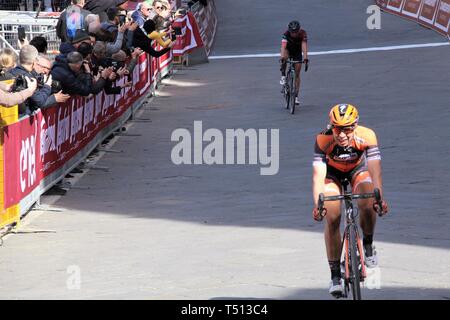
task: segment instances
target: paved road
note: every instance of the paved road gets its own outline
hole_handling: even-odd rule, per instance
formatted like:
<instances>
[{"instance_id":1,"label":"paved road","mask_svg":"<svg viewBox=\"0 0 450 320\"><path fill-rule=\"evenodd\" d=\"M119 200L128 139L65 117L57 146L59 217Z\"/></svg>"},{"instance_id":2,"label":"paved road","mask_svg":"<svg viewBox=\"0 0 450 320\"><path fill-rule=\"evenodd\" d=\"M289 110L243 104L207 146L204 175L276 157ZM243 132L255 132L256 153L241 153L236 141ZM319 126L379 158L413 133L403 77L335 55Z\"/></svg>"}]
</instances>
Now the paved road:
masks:
<instances>
[{"instance_id":1,"label":"paved road","mask_svg":"<svg viewBox=\"0 0 450 320\"><path fill-rule=\"evenodd\" d=\"M381 145L386 196L392 207L392 215L378 222L375 240L380 259L381 290L363 289L363 297L374 299L449 299L450 238L447 188L450 177L445 160L449 157L450 134L448 130L450 93L447 89L450 78L449 46L396 51L314 56L303 84L303 106L293 117L282 109L278 83L279 73L276 58L217 60L180 71L159 91L159 96L144 108L140 118L152 120L132 123L127 132L135 136L117 137L109 147L122 153L105 153L96 164L101 167L108 167L110 171L90 170L78 179L73 189L63 198L46 197L45 202L64 211L34 211L25 228L56 231L48 233L21 234L8 237L0 251L0 298L125 299L210 299L233 298L327 299L329 275L322 232L324 226L311 220L311 162L315 134L325 126L327 111L332 104L345 100L360 106L361 123L376 130ZM311 51L444 41L437 34L404 20L387 15L382 16L382 31L368 31L365 27L367 0L353 1L278 1L218 0L220 23L213 55L276 52L285 22L298 15L310 34ZM237 128L280 129L280 170L276 176L260 176L258 166L175 166L170 160L172 131L178 128L193 130L194 120L202 120L204 128L230 129ZM81 271L81 289L67 289L71 282L72 265Z\"/></svg>"}]
</instances>

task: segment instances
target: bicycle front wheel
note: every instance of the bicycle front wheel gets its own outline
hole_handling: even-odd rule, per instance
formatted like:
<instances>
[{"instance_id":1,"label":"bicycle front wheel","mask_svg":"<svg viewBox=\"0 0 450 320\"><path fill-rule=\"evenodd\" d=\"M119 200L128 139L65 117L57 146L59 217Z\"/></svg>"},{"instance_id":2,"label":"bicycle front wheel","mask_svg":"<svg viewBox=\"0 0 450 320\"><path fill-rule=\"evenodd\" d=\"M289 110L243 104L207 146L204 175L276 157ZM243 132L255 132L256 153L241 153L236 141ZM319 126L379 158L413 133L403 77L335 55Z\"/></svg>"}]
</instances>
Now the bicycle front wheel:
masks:
<instances>
[{"instance_id":1,"label":"bicycle front wheel","mask_svg":"<svg viewBox=\"0 0 450 320\"><path fill-rule=\"evenodd\" d=\"M351 288L353 300L361 300L361 290L360 286L361 280L359 267L360 263L360 259L357 254L358 250L357 239L357 233L356 226L352 226L349 228L350 236L350 253L349 258L351 265L351 271L350 278Z\"/></svg>"},{"instance_id":2,"label":"bicycle front wheel","mask_svg":"<svg viewBox=\"0 0 450 320\"><path fill-rule=\"evenodd\" d=\"M296 95L295 82L295 71L291 69L290 74L289 88L290 94L289 109L291 114L294 114L295 110L295 99Z\"/></svg>"},{"instance_id":3,"label":"bicycle front wheel","mask_svg":"<svg viewBox=\"0 0 450 320\"><path fill-rule=\"evenodd\" d=\"M290 73L288 72L286 77L286 81L284 87L284 91L285 105L286 109L289 109L290 101L291 97L290 96Z\"/></svg>"}]
</instances>

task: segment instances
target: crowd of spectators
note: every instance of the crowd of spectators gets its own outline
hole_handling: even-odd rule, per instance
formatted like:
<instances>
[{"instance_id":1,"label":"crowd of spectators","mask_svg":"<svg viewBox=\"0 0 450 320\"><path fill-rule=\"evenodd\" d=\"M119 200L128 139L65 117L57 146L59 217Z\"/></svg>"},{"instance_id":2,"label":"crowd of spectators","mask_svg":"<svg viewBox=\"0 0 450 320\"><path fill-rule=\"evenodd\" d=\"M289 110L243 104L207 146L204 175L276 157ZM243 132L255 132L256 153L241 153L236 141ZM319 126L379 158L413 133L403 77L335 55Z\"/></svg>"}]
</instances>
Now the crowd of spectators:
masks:
<instances>
[{"instance_id":1,"label":"crowd of spectators","mask_svg":"<svg viewBox=\"0 0 450 320\"><path fill-rule=\"evenodd\" d=\"M145 52L157 58L170 51L174 44L175 34L171 24L175 16L171 4L168 0L152 0L139 3L135 11L129 12L122 9L127 0L70 0L70 4L65 1L44 1L54 8L65 7L59 18L56 32L61 41L58 54L52 62L47 55L47 40L43 37L35 37L28 43L21 43L18 60L13 50L7 49L0 50L0 81L9 80L14 84L0 86L0 105L9 106L19 104L20 115L30 114L40 108L46 108L66 101L72 96L87 96L94 95L104 90L106 94L119 94L124 87L132 86L131 76L141 54ZM151 45L152 40L157 41L164 49L157 51Z\"/></svg>"}]
</instances>

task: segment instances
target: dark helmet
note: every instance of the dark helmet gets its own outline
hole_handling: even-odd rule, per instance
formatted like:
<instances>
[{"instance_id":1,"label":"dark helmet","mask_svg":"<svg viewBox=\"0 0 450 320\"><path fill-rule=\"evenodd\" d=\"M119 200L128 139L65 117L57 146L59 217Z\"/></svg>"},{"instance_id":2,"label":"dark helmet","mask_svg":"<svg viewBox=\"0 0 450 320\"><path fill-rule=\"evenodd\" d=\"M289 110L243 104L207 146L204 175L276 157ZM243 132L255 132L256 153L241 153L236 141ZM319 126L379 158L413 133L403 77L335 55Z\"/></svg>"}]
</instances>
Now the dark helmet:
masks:
<instances>
[{"instance_id":1,"label":"dark helmet","mask_svg":"<svg viewBox=\"0 0 450 320\"><path fill-rule=\"evenodd\" d=\"M299 21L295 20L293 21L292 21L288 24L288 28L289 32L295 32L299 31L301 26L300 25Z\"/></svg>"}]
</instances>

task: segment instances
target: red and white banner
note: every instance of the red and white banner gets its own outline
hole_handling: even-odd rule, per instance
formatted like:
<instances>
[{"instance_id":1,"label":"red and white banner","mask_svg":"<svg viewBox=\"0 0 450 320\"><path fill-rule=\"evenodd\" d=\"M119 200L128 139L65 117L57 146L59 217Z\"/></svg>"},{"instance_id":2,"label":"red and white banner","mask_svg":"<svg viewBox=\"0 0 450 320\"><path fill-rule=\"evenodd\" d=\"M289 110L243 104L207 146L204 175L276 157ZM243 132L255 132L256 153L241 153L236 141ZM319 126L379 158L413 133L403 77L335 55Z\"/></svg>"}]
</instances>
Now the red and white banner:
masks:
<instances>
[{"instance_id":1,"label":"red and white banner","mask_svg":"<svg viewBox=\"0 0 450 320\"><path fill-rule=\"evenodd\" d=\"M180 56L193 50L200 47L204 46L200 33L200 31L194 16L189 11L184 17L176 19L173 23L172 26L176 28L181 28L183 34L178 36L174 47L173 48L173 56Z\"/></svg>"},{"instance_id":2,"label":"red and white banner","mask_svg":"<svg viewBox=\"0 0 450 320\"><path fill-rule=\"evenodd\" d=\"M430 26L433 26L436 15L440 1L441 0L425 0L423 3L420 13L419 18L420 22L421 22Z\"/></svg>"},{"instance_id":3,"label":"red and white banner","mask_svg":"<svg viewBox=\"0 0 450 320\"><path fill-rule=\"evenodd\" d=\"M423 0L405 0L404 5L403 3L402 13L407 16L412 18L416 19L419 17L421 5L422 5Z\"/></svg>"},{"instance_id":4,"label":"red and white banner","mask_svg":"<svg viewBox=\"0 0 450 320\"><path fill-rule=\"evenodd\" d=\"M435 20L434 24L436 28L442 32L443 32L450 36L450 0L441 0L439 6Z\"/></svg>"},{"instance_id":5,"label":"red and white banner","mask_svg":"<svg viewBox=\"0 0 450 320\"><path fill-rule=\"evenodd\" d=\"M103 92L89 99L79 97L69 100L66 104L53 107L40 111L32 116L23 118L14 124L4 127L4 179L5 183L4 194L4 204L5 208L15 205L39 187L42 180L65 165L91 142L96 139L101 130L115 123L133 104L139 98L146 93L156 77L154 76L158 71L158 59L165 63L167 58L153 59L149 60L147 54L142 54L133 74L133 87L124 88L119 95L107 95Z\"/></svg>"}]
</instances>

